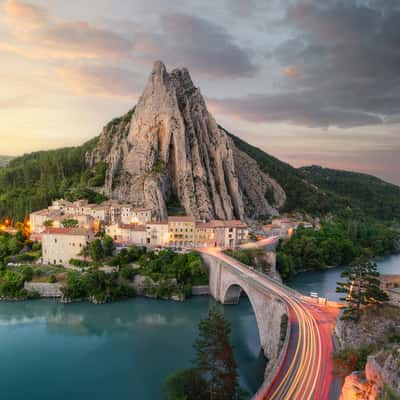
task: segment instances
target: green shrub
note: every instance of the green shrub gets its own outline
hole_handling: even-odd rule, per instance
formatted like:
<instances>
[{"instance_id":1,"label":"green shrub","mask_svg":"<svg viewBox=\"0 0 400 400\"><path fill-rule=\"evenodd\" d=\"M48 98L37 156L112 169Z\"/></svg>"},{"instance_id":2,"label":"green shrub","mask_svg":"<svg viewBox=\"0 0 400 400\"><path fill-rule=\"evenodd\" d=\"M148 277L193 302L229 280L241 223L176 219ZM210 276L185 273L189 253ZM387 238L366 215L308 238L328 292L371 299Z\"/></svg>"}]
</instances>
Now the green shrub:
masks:
<instances>
[{"instance_id":1,"label":"green shrub","mask_svg":"<svg viewBox=\"0 0 400 400\"><path fill-rule=\"evenodd\" d=\"M189 369L178 370L167 377L164 386L164 393L166 400L206 400L210 397L207 396L208 389L206 380L202 376L198 369L194 368Z\"/></svg>"},{"instance_id":2,"label":"green shrub","mask_svg":"<svg viewBox=\"0 0 400 400\"><path fill-rule=\"evenodd\" d=\"M135 276L135 270L131 267L132 266L126 265L122 267L120 271L121 277L127 280L133 280Z\"/></svg>"},{"instance_id":3,"label":"green shrub","mask_svg":"<svg viewBox=\"0 0 400 400\"><path fill-rule=\"evenodd\" d=\"M73 258L69 260L69 264L73 266L75 266L81 268L85 268L89 266L90 264L91 263L85 260L77 259L73 259Z\"/></svg>"}]
</instances>

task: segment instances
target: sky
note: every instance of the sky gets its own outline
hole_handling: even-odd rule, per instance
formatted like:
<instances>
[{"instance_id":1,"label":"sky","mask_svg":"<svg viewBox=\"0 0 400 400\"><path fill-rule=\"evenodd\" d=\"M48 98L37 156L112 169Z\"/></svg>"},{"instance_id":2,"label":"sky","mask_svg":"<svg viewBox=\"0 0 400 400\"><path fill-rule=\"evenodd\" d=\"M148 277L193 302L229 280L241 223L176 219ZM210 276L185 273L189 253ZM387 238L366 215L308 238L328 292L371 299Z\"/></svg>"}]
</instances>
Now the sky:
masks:
<instances>
[{"instance_id":1,"label":"sky","mask_svg":"<svg viewBox=\"0 0 400 400\"><path fill-rule=\"evenodd\" d=\"M0 0L0 154L15 155L33 151L80 144L99 133L107 122L131 109L143 90L154 61L161 60L171 69L185 66L205 97L209 110L226 129L275 156L295 166L317 164L327 167L360 171L376 175L400 185L400 1L394 0L104 0Z\"/></svg>"}]
</instances>

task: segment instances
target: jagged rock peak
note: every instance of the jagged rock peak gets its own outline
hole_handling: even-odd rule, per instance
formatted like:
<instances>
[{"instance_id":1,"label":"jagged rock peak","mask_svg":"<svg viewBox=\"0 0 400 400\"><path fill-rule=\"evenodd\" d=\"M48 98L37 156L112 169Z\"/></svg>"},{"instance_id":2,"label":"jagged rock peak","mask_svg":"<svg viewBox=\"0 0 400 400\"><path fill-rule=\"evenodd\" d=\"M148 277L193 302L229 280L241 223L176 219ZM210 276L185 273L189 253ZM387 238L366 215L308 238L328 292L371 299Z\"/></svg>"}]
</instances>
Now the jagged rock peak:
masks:
<instances>
[{"instance_id":1,"label":"jagged rock peak","mask_svg":"<svg viewBox=\"0 0 400 400\"><path fill-rule=\"evenodd\" d=\"M244 218L247 214L245 207L253 214L273 213L274 210L265 198L266 189L277 186L276 181L270 185L269 177L258 170L254 174L262 186L252 189L245 183L242 188L248 193L243 193L238 176L245 176L237 170L243 167L243 157L238 156L238 152L229 136L219 127L208 110L199 89L195 87L187 68L175 69L169 72L161 61L156 61L154 65L146 86L136 106L129 123L115 127L112 133L103 131L102 136L106 136L108 140L98 140L106 146L95 149L87 158L92 164L105 159L108 166L104 189L104 193L110 197L131 202L139 206L152 207L159 218L166 218L168 203L179 201L187 214L206 219L217 218L227 219L234 218ZM252 195L249 190L254 190L257 195Z\"/></svg>"}]
</instances>

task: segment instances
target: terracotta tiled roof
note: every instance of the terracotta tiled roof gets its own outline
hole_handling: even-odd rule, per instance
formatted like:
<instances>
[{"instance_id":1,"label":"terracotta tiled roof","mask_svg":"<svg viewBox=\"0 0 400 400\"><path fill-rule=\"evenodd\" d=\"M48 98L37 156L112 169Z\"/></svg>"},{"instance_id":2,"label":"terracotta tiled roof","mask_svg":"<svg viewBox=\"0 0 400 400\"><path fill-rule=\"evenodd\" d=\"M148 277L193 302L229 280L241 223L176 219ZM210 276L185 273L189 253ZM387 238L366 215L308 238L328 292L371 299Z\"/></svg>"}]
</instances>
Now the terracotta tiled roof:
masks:
<instances>
[{"instance_id":1,"label":"terracotta tiled roof","mask_svg":"<svg viewBox=\"0 0 400 400\"><path fill-rule=\"evenodd\" d=\"M132 230L133 231L146 231L146 226L141 224L121 224L119 225L120 229Z\"/></svg>"},{"instance_id":2,"label":"terracotta tiled roof","mask_svg":"<svg viewBox=\"0 0 400 400\"><path fill-rule=\"evenodd\" d=\"M168 218L168 222L193 222L193 224L196 220L195 221L195 217L191 216L171 216L169 217Z\"/></svg>"},{"instance_id":3,"label":"terracotta tiled roof","mask_svg":"<svg viewBox=\"0 0 400 400\"><path fill-rule=\"evenodd\" d=\"M82 228L56 228L50 227L45 230L42 234L43 235L49 234L68 235L72 235L85 236L91 233L89 230Z\"/></svg>"},{"instance_id":4,"label":"terracotta tiled roof","mask_svg":"<svg viewBox=\"0 0 400 400\"><path fill-rule=\"evenodd\" d=\"M213 220L209 222L211 223L213 227L218 228L222 228L226 227L231 228L247 228L247 225L243 222L239 220Z\"/></svg>"}]
</instances>

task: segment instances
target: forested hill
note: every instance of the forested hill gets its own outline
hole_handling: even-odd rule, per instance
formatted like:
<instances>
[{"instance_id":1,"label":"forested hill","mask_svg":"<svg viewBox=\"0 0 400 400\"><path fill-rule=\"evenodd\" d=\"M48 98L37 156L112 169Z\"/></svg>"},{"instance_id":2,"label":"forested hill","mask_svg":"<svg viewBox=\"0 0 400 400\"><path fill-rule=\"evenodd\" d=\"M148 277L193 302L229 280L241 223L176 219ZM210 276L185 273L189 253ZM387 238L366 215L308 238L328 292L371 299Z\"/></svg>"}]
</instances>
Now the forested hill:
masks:
<instances>
[{"instance_id":1,"label":"forested hill","mask_svg":"<svg viewBox=\"0 0 400 400\"><path fill-rule=\"evenodd\" d=\"M327 192L331 192L344 198L348 201L355 207L362 209L368 216L383 220L400 219L400 187L386 182L373 176L361 173L323 168L319 166L300 167L301 172L308 181L319 187Z\"/></svg>"},{"instance_id":2,"label":"forested hill","mask_svg":"<svg viewBox=\"0 0 400 400\"><path fill-rule=\"evenodd\" d=\"M15 157L9 156L0 155L0 168L6 166L9 162L9 161L13 159Z\"/></svg>"},{"instance_id":3,"label":"forested hill","mask_svg":"<svg viewBox=\"0 0 400 400\"><path fill-rule=\"evenodd\" d=\"M282 212L297 211L303 211L315 215L323 215L329 213L335 213L341 209L351 206L351 203L345 199L332 193L327 193L323 190L307 181L305 177L301 171L282 161L266 153L260 149L227 132L233 140L236 147L248 155L256 161L263 172L267 173L279 183L285 191L287 200Z\"/></svg>"},{"instance_id":4,"label":"forested hill","mask_svg":"<svg viewBox=\"0 0 400 400\"><path fill-rule=\"evenodd\" d=\"M89 188L96 185L96 181L103 180L101 166L92 170L87 169L85 163L85 153L97 143L97 137L81 146L47 151L35 152L18 157L9 162L8 166L0 169L0 220L6 217L10 217L14 220L23 220L31 211L47 207L53 199L60 197L75 199L79 197L87 197L94 201L99 201L103 198Z\"/></svg>"},{"instance_id":5,"label":"forested hill","mask_svg":"<svg viewBox=\"0 0 400 400\"><path fill-rule=\"evenodd\" d=\"M297 169L253 146L227 132L237 148L247 154L256 161L259 167L277 181L285 191L287 200L280 212L299 211L321 216L328 214L342 214L373 217L383 220L400 219L400 188L367 175L343 171L338 171L315 167ZM105 162L99 162L90 170L85 163L85 154L97 145L98 136L81 146L48 151L36 152L12 159L6 167L0 168L0 220L6 217L10 217L15 220L23 220L31 211L47 207L54 198L62 197L72 200L79 198L87 198L93 202L100 202L105 198L95 191L104 184L106 167ZM107 127L120 120L113 120Z\"/></svg>"}]
</instances>

